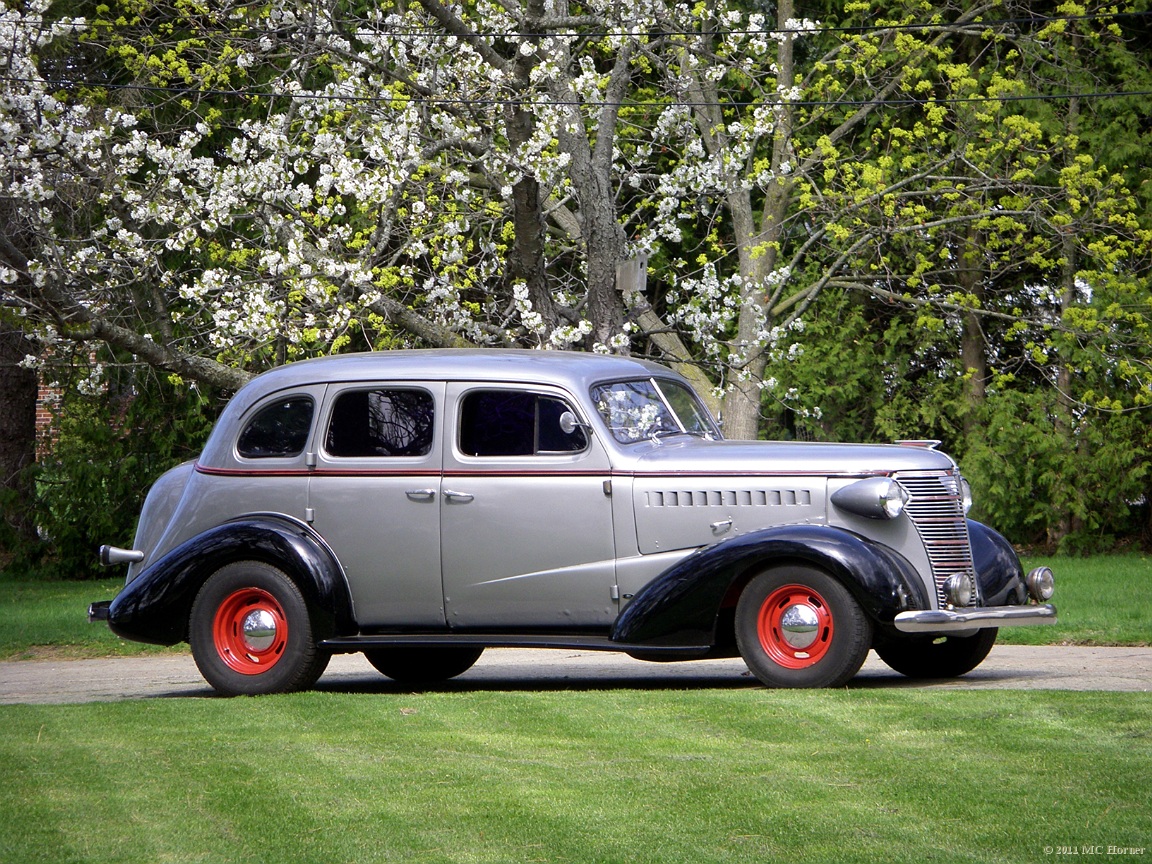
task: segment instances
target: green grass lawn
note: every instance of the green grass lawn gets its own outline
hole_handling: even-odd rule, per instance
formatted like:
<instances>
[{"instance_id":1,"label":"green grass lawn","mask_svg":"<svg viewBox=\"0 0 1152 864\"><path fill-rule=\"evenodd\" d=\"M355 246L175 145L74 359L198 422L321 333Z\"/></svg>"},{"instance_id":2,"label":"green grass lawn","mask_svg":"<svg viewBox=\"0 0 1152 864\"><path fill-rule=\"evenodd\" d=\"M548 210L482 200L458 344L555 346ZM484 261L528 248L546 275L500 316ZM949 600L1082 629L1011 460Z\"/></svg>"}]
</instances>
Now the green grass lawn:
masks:
<instances>
[{"instance_id":1,"label":"green grass lawn","mask_svg":"<svg viewBox=\"0 0 1152 864\"><path fill-rule=\"evenodd\" d=\"M168 649L123 640L112 633L106 625L86 622L87 607L90 602L113 598L123 585L123 578L81 582L51 581L16 581L0 576L0 660L51 658L62 659L127 655L187 649Z\"/></svg>"},{"instance_id":2,"label":"green grass lawn","mask_svg":"<svg viewBox=\"0 0 1152 864\"><path fill-rule=\"evenodd\" d=\"M729 689L470 691L363 694L316 692L252 699L178 698L60 706L0 705L0 862L240 862L560 862L914 862L1040 862L1098 847L1109 860L1147 860L1152 854L1152 693L894 690L770 691L740 686ZM1061 622L1057 627L1001 631L1005 641L1148 644L1152 619L1149 559L1130 557L1055 561ZM0 656L10 658L101 656L158 649L123 642L83 617L88 601L114 596L120 580L92 583L22 583L0 578ZM1143 849L1140 854L1107 855L1108 847Z\"/></svg>"},{"instance_id":3,"label":"green grass lawn","mask_svg":"<svg viewBox=\"0 0 1152 864\"><path fill-rule=\"evenodd\" d=\"M1132 554L1082 558L1064 557L1024 561L1025 570L1044 564L1052 567L1056 576L1056 592L1054 600L1060 619L1054 626L1002 628L997 642L1008 644L1060 644L1152 646L1152 556Z\"/></svg>"},{"instance_id":4,"label":"green grass lawn","mask_svg":"<svg viewBox=\"0 0 1152 864\"><path fill-rule=\"evenodd\" d=\"M1152 849L1152 694L1025 691L775 691L743 688L727 690L488 691L360 695L315 692L253 699L168 699L72 706L0 707L0 861L25 862L390 862L660 862L1023 862L1052 860L1057 847L1118 846Z\"/></svg>"}]
</instances>

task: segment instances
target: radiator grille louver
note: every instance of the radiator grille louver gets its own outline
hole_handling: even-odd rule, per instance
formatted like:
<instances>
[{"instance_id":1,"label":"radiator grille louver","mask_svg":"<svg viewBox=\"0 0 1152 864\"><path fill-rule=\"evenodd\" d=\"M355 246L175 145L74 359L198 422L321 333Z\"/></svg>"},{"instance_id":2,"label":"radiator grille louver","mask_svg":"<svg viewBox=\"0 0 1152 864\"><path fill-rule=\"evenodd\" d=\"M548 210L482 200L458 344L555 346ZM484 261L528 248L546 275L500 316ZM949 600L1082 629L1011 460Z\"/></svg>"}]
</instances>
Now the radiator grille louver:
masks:
<instances>
[{"instance_id":1,"label":"radiator grille louver","mask_svg":"<svg viewBox=\"0 0 1152 864\"><path fill-rule=\"evenodd\" d=\"M928 555L937 592L938 603L942 607L949 605L945 588L947 581L952 575L966 573L975 575L959 477L952 471L899 472L895 477L912 496L905 509L923 542ZM973 596L971 606L979 603L979 596Z\"/></svg>"}]
</instances>

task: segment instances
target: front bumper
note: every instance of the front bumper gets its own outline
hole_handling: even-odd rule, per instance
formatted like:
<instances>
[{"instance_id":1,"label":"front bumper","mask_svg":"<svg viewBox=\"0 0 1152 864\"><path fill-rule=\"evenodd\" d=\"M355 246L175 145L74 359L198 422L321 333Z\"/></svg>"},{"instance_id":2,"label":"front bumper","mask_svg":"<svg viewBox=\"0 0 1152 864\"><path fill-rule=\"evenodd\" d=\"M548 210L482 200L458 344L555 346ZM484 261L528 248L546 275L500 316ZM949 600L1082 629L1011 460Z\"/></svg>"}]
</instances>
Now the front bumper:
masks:
<instances>
[{"instance_id":1,"label":"front bumper","mask_svg":"<svg viewBox=\"0 0 1152 864\"><path fill-rule=\"evenodd\" d=\"M962 610L923 610L903 612L895 616L894 625L898 631L910 633L938 633L943 634L994 627L1019 626L1031 626L1055 623L1057 618L1056 607L1051 604L1035 605L969 608Z\"/></svg>"},{"instance_id":2,"label":"front bumper","mask_svg":"<svg viewBox=\"0 0 1152 864\"><path fill-rule=\"evenodd\" d=\"M87 616L89 622L105 621L109 621L109 608L112 601L97 601L89 605Z\"/></svg>"}]
</instances>

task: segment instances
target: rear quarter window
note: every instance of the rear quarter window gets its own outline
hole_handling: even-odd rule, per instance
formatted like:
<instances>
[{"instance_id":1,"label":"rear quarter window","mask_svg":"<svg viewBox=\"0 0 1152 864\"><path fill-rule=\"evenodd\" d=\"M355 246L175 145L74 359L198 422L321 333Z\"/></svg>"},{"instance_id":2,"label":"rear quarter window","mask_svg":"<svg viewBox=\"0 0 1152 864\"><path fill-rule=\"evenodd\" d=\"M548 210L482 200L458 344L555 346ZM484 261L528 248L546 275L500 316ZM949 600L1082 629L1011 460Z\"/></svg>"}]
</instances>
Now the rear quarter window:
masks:
<instances>
[{"instance_id":1,"label":"rear quarter window","mask_svg":"<svg viewBox=\"0 0 1152 864\"><path fill-rule=\"evenodd\" d=\"M261 409L246 425L238 438L237 451L241 457L250 459L295 457L302 453L306 445L314 411L313 399L305 396L295 396L279 400Z\"/></svg>"}]
</instances>

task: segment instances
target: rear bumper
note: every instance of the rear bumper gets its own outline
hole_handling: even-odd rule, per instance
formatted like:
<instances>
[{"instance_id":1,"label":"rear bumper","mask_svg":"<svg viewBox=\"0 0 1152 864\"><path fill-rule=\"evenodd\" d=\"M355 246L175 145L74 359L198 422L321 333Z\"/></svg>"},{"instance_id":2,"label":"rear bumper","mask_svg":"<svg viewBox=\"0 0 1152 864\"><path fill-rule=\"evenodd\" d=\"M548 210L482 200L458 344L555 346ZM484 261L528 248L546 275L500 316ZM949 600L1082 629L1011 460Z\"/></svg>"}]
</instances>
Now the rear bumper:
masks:
<instances>
[{"instance_id":1,"label":"rear bumper","mask_svg":"<svg viewBox=\"0 0 1152 864\"><path fill-rule=\"evenodd\" d=\"M1031 626L1056 623L1057 617L1056 609L1053 604L1019 606L983 607L962 610L927 610L903 612L895 616L894 625L898 631L910 633L946 633L995 627L1018 626Z\"/></svg>"}]
</instances>

